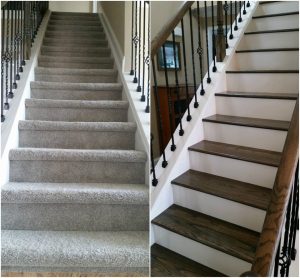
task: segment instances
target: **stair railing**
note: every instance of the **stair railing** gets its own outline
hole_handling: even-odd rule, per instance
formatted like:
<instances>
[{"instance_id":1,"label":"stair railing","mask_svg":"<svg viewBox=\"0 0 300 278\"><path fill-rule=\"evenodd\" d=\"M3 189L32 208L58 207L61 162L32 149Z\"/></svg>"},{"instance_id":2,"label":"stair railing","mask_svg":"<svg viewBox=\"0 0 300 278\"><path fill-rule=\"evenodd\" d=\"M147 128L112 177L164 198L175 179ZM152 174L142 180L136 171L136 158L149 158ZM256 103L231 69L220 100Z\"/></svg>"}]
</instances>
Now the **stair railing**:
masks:
<instances>
[{"instance_id":1,"label":"stair railing","mask_svg":"<svg viewBox=\"0 0 300 278\"><path fill-rule=\"evenodd\" d=\"M1 8L1 87L1 122L5 122L5 110L9 110L11 103L11 99L13 98L23 71L23 68L26 64L26 60L29 60L31 56L31 47L37 34L38 29L42 21L44 15L48 9L48 1L7 1Z\"/></svg>"},{"instance_id":2,"label":"stair railing","mask_svg":"<svg viewBox=\"0 0 300 278\"><path fill-rule=\"evenodd\" d=\"M299 168L299 98L295 107L290 125L281 158L280 164L278 168L272 194L271 201L267 210L262 230L256 251L255 258L252 266L251 271L243 273L242 276L246 277L265 276L272 276L277 277L279 273L281 277L289 277L289 268L291 264L291 260L295 260L296 252L295 246L296 230L299 229L299 178L298 174Z\"/></svg>"},{"instance_id":3,"label":"stair railing","mask_svg":"<svg viewBox=\"0 0 300 278\"><path fill-rule=\"evenodd\" d=\"M130 73L133 77L132 83L137 84L136 91L141 93L140 102L146 102L145 111L146 113L150 113L150 71L149 69L150 63L150 6L149 1L144 1L138 0L130 2L132 6L131 9L132 20L131 33L132 40L131 47L131 66Z\"/></svg>"},{"instance_id":4,"label":"stair railing","mask_svg":"<svg viewBox=\"0 0 300 278\"><path fill-rule=\"evenodd\" d=\"M204 83L212 83L211 72L217 72L216 62L222 62L226 54L226 48L228 48L228 40L233 39L232 28L239 29L238 24L243 21L243 17L246 13L246 6L250 6L250 1L185 1L177 12L161 30L151 42L151 62L153 76L152 81L152 96L155 109L152 109L156 116L157 135L153 134L152 146L156 145L152 153L152 185L157 186L158 180L155 171L156 166L154 157L162 156L162 167L166 168L168 164L165 149L170 141L170 148L173 153L176 149L176 143L174 137L174 133L179 125L179 136L184 136L183 121L191 122L192 118L190 104L195 108L199 108L198 98L205 94ZM229 32L227 24L231 25ZM186 113L186 119L182 118ZM152 130L154 129L152 120Z\"/></svg>"}]
</instances>

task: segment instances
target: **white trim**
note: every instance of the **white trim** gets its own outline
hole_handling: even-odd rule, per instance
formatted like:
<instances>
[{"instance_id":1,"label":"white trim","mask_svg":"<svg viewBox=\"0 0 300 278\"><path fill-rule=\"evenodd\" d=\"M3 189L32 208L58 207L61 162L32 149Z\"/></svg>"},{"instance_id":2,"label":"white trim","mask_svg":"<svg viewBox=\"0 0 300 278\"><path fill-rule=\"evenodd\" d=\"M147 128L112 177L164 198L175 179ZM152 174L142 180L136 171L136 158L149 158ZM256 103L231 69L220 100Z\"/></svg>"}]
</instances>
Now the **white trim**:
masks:
<instances>
[{"instance_id":1,"label":"white trim","mask_svg":"<svg viewBox=\"0 0 300 278\"><path fill-rule=\"evenodd\" d=\"M26 64L24 67L24 72L22 73L20 81L18 83L18 88L14 92L14 97L11 102L11 106L9 110L5 114L6 118L5 122L1 124L1 157L0 166L1 170L0 179L0 185L6 184L9 180L9 151L14 148L17 148L19 144L19 140L18 125L19 121L25 119L25 99L30 97L30 82L34 80L34 70L38 63L38 58L46 29L50 18L51 12L48 10L43 19L38 32L37 36L31 49L31 56L30 60L26 60Z\"/></svg>"}]
</instances>

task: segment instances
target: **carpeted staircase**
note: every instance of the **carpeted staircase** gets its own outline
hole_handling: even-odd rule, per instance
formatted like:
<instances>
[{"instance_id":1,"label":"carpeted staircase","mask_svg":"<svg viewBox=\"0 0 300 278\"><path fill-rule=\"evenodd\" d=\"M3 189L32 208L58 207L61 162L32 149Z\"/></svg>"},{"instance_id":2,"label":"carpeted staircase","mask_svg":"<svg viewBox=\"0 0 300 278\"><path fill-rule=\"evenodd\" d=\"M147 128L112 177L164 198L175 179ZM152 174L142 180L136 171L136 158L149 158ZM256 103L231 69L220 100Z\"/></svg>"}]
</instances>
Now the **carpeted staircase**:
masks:
<instances>
[{"instance_id":1,"label":"carpeted staircase","mask_svg":"<svg viewBox=\"0 0 300 278\"><path fill-rule=\"evenodd\" d=\"M10 182L2 188L2 274L13 272L73 272L96 273L100 276L143 276L148 275L149 254L148 233L148 188L145 184L145 165L147 158L146 153L135 150L135 140L136 124L127 121L128 102L122 98L122 84L118 83L118 72L114 68L114 62L100 20L96 14L52 12L39 57L38 66L35 70L35 81L31 83L31 99L26 100L26 121L19 121L19 148L10 151Z\"/></svg>"}]
</instances>

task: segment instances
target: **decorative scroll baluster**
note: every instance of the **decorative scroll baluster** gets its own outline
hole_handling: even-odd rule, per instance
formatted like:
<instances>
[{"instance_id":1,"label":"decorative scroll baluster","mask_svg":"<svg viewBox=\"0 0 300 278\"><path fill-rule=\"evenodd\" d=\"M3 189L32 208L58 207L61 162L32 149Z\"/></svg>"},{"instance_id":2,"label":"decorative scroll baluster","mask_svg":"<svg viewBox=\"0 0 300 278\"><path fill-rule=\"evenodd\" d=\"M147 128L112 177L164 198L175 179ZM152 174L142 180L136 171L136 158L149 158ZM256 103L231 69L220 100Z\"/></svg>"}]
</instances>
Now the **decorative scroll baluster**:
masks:
<instances>
[{"instance_id":1,"label":"decorative scroll baluster","mask_svg":"<svg viewBox=\"0 0 300 278\"><path fill-rule=\"evenodd\" d=\"M184 27L184 23L182 18L181 20L181 24L182 36L183 52L184 70L185 81L186 97L186 105L188 114L187 117L187 121L190 121L192 118L190 114L189 99L189 92L188 83L187 70L186 55L185 40Z\"/></svg>"},{"instance_id":2,"label":"decorative scroll baluster","mask_svg":"<svg viewBox=\"0 0 300 278\"><path fill-rule=\"evenodd\" d=\"M139 39L137 31L138 29L137 23L138 17L138 3L139 2L135 1L135 35L133 39L133 44L134 42L135 48L134 55L135 59L134 76L133 83L137 83L138 82L137 77L137 46L139 42Z\"/></svg>"},{"instance_id":3,"label":"decorative scroll baluster","mask_svg":"<svg viewBox=\"0 0 300 278\"><path fill-rule=\"evenodd\" d=\"M175 75L176 93L177 100L178 104L179 114L180 112L179 121L179 135L183 137L184 131L182 127L182 116L183 112L182 109L182 105L180 101L179 90L178 73L177 64L176 53L179 55L176 50L175 37L175 33L173 29L172 33L173 49L174 61L175 69L174 71Z\"/></svg>"},{"instance_id":4,"label":"decorative scroll baluster","mask_svg":"<svg viewBox=\"0 0 300 278\"><path fill-rule=\"evenodd\" d=\"M160 150L162 153L163 159L162 163L162 167L165 168L168 164L167 159L166 161L165 150L163 144L163 123L161 115L161 110L160 103L158 99L158 95L157 82L156 72L155 63L153 59L152 60L153 77L154 85L154 97L157 114L157 116L159 139Z\"/></svg>"},{"instance_id":5,"label":"decorative scroll baluster","mask_svg":"<svg viewBox=\"0 0 300 278\"><path fill-rule=\"evenodd\" d=\"M25 42L26 44L26 28L25 11L26 11L25 8L26 3L22 1L22 63L21 61L22 66L25 66L26 64L25 59L26 55L25 53L26 47Z\"/></svg>"},{"instance_id":6,"label":"decorative scroll baluster","mask_svg":"<svg viewBox=\"0 0 300 278\"><path fill-rule=\"evenodd\" d=\"M207 70L208 72L207 83L211 83L210 70L209 52L208 41L208 26L207 9L207 3L205 0L204 4L205 14L205 26L206 42L206 48L207 54L206 52L207 60Z\"/></svg>"},{"instance_id":7,"label":"decorative scroll baluster","mask_svg":"<svg viewBox=\"0 0 300 278\"><path fill-rule=\"evenodd\" d=\"M232 27L233 23L233 4L231 0L230 3L230 34L229 39L233 39L233 31Z\"/></svg>"},{"instance_id":8,"label":"decorative scroll baluster","mask_svg":"<svg viewBox=\"0 0 300 278\"><path fill-rule=\"evenodd\" d=\"M10 26L9 30L10 34L10 44L9 42L10 48L10 66L9 64L10 72L9 74L10 78L10 87L8 95L8 98L13 98L14 95L13 92L14 87L13 80L15 77L13 70L14 68L13 64L15 56L14 51L14 33L13 22L14 24L13 15L13 8L14 3L12 2L10 2L9 9L10 17L9 21L10 20L9 26ZM10 106L7 100L8 108L8 110Z\"/></svg>"},{"instance_id":9,"label":"decorative scroll baluster","mask_svg":"<svg viewBox=\"0 0 300 278\"><path fill-rule=\"evenodd\" d=\"M197 100L197 94L196 77L195 70L194 49L193 29L192 18L192 12L190 7L189 10L189 15L190 29L191 45L191 49L192 67L193 76L194 94L195 100L194 104L194 108L196 108L200 105L199 104Z\"/></svg>"},{"instance_id":10,"label":"decorative scroll baluster","mask_svg":"<svg viewBox=\"0 0 300 278\"><path fill-rule=\"evenodd\" d=\"M145 58L145 62L147 65L147 72L148 76L147 83L147 92L146 107L145 111L146 113L150 113L150 4L148 0L147 2L146 2L148 6L147 27L147 57ZM146 9L146 6L145 7Z\"/></svg>"},{"instance_id":11,"label":"decorative scroll baluster","mask_svg":"<svg viewBox=\"0 0 300 278\"><path fill-rule=\"evenodd\" d=\"M247 14L246 7L246 1L243 1L243 15L246 15Z\"/></svg>"},{"instance_id":12,"label":"decorative scroll baluster","mask_svg":"<svg viewBox=\"0 0 300 278\"><path fill-rule=\"evenodd\" d=\"M274 277L278 277L279 263L280 252L281 246L281 240L280 238L276 253L274 268Z\"/></svg>"},{"instance_id":13,"label":"decorative scroll baluster","mask_svg":"<svg viewBox=\"0 0 300 278\"><path fill-rule=\"evenodd\" d=\"M250 7L251 5L249 1L247 1L247 7Z\"/></svg>"},{"instance_id":14,"label":"decorative scroll baluster","mask_svg":"<svg viewBox=\"0 0 300 278\"><path fill-rule=\"evenodd\" d=\"M1 59L1 122L4 122L5 118L4 113L4 93L5 89L4 84L4 62L6 58L5 56L6 52L4 52L5 40L6 37L4 31L5 33L5 9L3 8L1 12L2 12L2 21L1 32L2 36L1 37L1 48L2 52Z\"/></svg>"},{"instance_id":15,"label":"decorative scroll baluster","mask_svg":"<svg viewBox=\"0 0 300 278\"><path fill-rule=\"evenodd\" d=\"M238 22L242 22L242 1L239 1L239 17Z\"/></svg>"},{"instance_id":16,"label":"decorative scroll baluster","mask_svg":"<svg viewBox=\"0 0 300 278\"><path fill-rule=\"evenodd\" d=\"M170 93L168 77L168 73L166 59L165 43L163 46L163 58L165 77L166 85L167 89L168 99L169 117L169 121L171 130L171 151L175 151L176 149L176 144L175 146L173 131L174 131L173 116L173 112L172 101Z\"/></svg>"},{"instance_id":17,"label":"decorative scroll baluster","mask_svg":"<svg viewBox=\"0 0 300 278\"><path fill-rule=\"evenodd\" d=\"M216 62L216 55L215 38L215 25L214 10L214 6L213 1L211 1L211 5L212 19L212 46L213 50L212 48L213 65L212 71L215 72L217 71Z\"/></svg>"},{"instance_id":18,"label":"decorative scroll baluster","mask_svg":"<svg viewBox=\"0 0 300 278\"><path fill-rule=\"evenodd\" d=\"M153 136L151 133L151 141L150 139L151 144L150 148L151 164L151 171L153 179L152 180L152 186L156 186L158 183L158 179L157 181L155 170L155 166L153 154L153 146L152 142L153 140Z\"/></svg>"},{"instance_id":19,"label":"decorative scroll baluster","mask_svg":"<svg viewBox=\"0 0 300 278\"><path fill-rule=\"evenodd\" d=\"M203 82L203 74L202 57L203 51L201 43L200 25L200 18L199 3L197 0L197 14L198 32L198 45L197 52L199 56L200 71L200 75L201 85L200 95L204 95L205 93Z\"/></svg>"},{"instance_id":20,"label":"decorative scroll baluster","mask_svg":"<svg viewBox=\"0 0 300 278\"><path fill-rule=\"evenodd\" d=\"M226 0L224 5L225 17L225 34L226 46L226 50L229 47L228 42L228 22L227 24L228 18L228 12L229 6Z\"/></svg>"},{"instance_id":21,"label":"decorative scroll baluster","mask_svg":"<svg viewBox=\"0 0 300 278\"><path fill-rule=\"evenodd\" d=\"M238 29L238 2L236 1L234 2L235 8L235 23L234 30L237 31Z\"/></svg>"},{"instance_id":22,"label":"decorative scroll baluster","mask_svg":"<svg viewBox=\"0 0 300 278\"><path fill-rule=\"evenodd\" d=\"M133 56L134 42L134 1L131 2L132 10L132 15L131 20L132 18L131 27L131 39L132 37L131 46L131 64L130 75L134 75L133 62L133 58L134 54Z\"/></svg>"},{"instance_id":23,"label":"decorative scroll baluster","mask_svg":"<svg viewBox=\"0 0 300 278\"><path fill-rule=\"evenodd\" d=\"M142 1L137 1L140 2L139 9L139 19L138 23L139 27L139 36L138 53L138 80L137 92L141 92L141 60L141 24L141 19L142 9L141 11L142 5Z\"/></svg>"}]
</instances>

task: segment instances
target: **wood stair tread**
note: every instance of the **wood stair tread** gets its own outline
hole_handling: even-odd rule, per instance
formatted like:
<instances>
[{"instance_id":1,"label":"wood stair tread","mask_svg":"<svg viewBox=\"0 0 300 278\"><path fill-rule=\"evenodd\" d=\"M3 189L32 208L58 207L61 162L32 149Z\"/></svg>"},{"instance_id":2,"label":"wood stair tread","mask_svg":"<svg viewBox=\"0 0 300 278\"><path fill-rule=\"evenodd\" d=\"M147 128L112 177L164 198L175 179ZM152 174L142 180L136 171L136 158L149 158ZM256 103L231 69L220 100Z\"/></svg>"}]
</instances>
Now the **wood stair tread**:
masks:
<instances>
[{"instance_id":1,"label":"wood stair tread","mask_svg":"<svg viewBox=\"0 0 300 278\"><path fill-rule=\"evenodd\" d=\"M285 73L283 74L290 73L299 73L299 70L229 70L225 72L229 74L239 74L248 73L261 74L268 73L274 74L278 74Z\"/></svg>"},{"instance_id":2,"label":"wood stair tread","mask_svg":"<svg viewBox=\"0 0 300 278\"><path fill-rule=\"evenodd\" d=\"M281 153L273 151L260 149L241 146L216 142L212 141L204 140L193 145L188 148L190 151L194 151L203 153L225 157L261 164L271 166L278 167L280 162L281 157Z\"/></svg>"},{"instance_id":3,"label":"wood stair tread","mask_svg":"<svg viewBox=\"0 0 300 278\"><path fill-rule=\"evenodd\" d=\"M245 117L232 116L216 114L214 115L213 115L203 119L203 122L208 122L226 124L232 125L243 126L258 128L270 129L275 130L288 131L288 130L290 123L288 121L274 120L257 118Z\"/></svg>"},{"instance_id":4,"label":"wood stair tread","mask_svg":"<svg viewBox=\"0 0 300 278\"><path fill-rule=\"evenodd\" d=\"M252 19L256 19L265 18L271 17L286 16L293 15L297 15L300 13L297 11L293 12L292 12L276 13L263 15L257 16L253 16Z\"/></svg>"},{"instance_id":5,"label":"wood stair tread","mask_svg":"<svg viewBox=\"0 0 300 278\"><path fill-rule=\"evenodd\" d=\"M299 30L299 28L290 28L288 29L281 29L267 30L255 31L245 32L244 35L260 34L267 33L273 33L290 32L298 32Z\"/></svg>"},{"instance_id":6,"label":"wood stair tread","mask_svg":"<svg viewBox=\"0 0 300 278\"><path fill-rule=\"evenodd\" d=\"M189 170L184 173L172 181L172 185L173 184L194 190L226 199L254 207L259 209L266 210L268 206L271 199L271 194L272 190L264 187L227 178L193 170Z\"/></svg>"},{"instance_id":7,"label":"wood stair tread","mask_svg":"<svg viewBox=\"0 0 300 278\"><path fill-rule=\"evenodd\" d=\"M151 248L151 276L154 277L224 277L225 275L203 265L166 248L157 244L153 244Z\"/></svg>"},{"instance_id":8,"label":"wood stair tread","mask_svg":"<svg viewBox=\"0 0 300 278\"><path fill-rule=\"evenodd\" d=\"M276 99L282 99L293 100L297 100L298 96L298 94L286 93L278 94L280 93L267 93L247 92L240 92L228 91L226 92L216 93L215 96L229 97L233 97L252 98L257 98Z\"/></svg>"},{"instance_id":9,"label":"wood stair tread","mask_svg":"<svg viewBox=\"0 0 300 278\"><path fill-rule=\"evenodd\" d=\"M272 52L289 51L299 51L299 48L270 48L268 49L257 49L241 50L236 50L236 53L243 53L260 52Z\"/></svg>"},{"instance_id":10,"label":"wood stair tread","mask_svg":"<svg viewBox=\"0 0 300 278\"><path fill-rule=\"evenodd\" d=\"M259 238L259 233L239 226L201 213L174 204L154 219L152 223L173 232L205 245L246 261L252 263L255 255L256 248Z\"/></svg>"}]
</instances>

